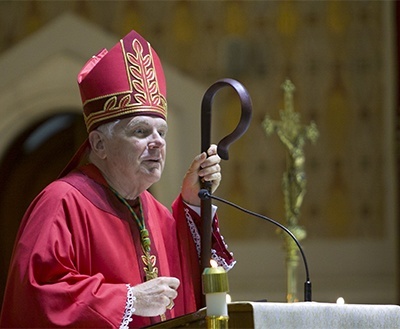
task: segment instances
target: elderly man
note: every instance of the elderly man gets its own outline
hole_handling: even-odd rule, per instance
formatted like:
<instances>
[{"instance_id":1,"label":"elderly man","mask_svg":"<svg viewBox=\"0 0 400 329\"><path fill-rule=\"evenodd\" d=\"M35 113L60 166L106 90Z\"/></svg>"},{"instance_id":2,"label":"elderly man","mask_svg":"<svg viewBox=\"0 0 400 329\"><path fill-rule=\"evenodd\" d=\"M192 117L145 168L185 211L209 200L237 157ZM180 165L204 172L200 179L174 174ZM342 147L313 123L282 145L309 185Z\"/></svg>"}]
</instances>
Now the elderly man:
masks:
<instances>
[{"instance_id":1,"label":"elderly man","mask_svg":"<svg viewBox=\"0 0 400 329\"><path fill-rule=\"evenodd\" d=\"M158 56L146 40L133 30L109 51L103 50L95 56L83 67L78 77L88 138L59 178L44 189L33 202L25 214L18 234L10 268L1 317L1 327L141 327L195 311L201 306L200 263L200 224L198 191L200 178L211 182L214 190L221 181L220 167L215 145L210 146L208 152L197 155L185 175L180 194L172 205L172 214L146 190L161 178L166 154L167 113L165 79ZM218 232L218 220L214 215L212 257L228 270L235 262ZM88 162L78 166L84 158Z\"/></svg>"}]
</instances>

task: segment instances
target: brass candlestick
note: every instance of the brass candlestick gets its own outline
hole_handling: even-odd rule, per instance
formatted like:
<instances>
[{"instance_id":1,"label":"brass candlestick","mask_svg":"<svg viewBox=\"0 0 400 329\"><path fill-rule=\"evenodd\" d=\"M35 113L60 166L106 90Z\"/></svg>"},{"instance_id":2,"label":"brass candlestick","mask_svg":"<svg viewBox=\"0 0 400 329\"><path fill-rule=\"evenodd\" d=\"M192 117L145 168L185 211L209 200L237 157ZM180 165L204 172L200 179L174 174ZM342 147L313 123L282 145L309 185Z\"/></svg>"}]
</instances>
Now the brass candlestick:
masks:
<instances>
[{"instance_id":1,"label":"brass candlestick","mask_svg":"<svg viewBox=\"0 0 400 329\"><path fill-rule=\"evenodd\" d=\"M206 316L207 329L227 329L229 317L227 308L226 295L229 290L228 278L225 270L214 262L213 261L212 267L205 268L202 275L202 283L203 293L206 297L206 305L207 307Z\"/></svg>"},{"instance_id":2,"label":"brass candlestick","mask_svg":"<svg viewBox=\"0 0 400 329\"><path fill-rule=\"evenodd\" d=\"M298 240L303 240L306 236L306 232L304 228L298 225L300 210L306 191L306 180L304 167L305 161L305 157L303 149L306 139L314 143L319 135L316 125L313 121L307 126L300 124L300 115L293 110L293 95L295 87L290 80L286 80L282 85L284 92L284 110L280 112L281 121L275 121L266 116L262 123L264 129L267 136L275 131L287 150L287 168L283 175L282 183L282 187L284 195L285 215L287 226L291 232L295 235ZM284 235L284 244L286 251L287 283L287 302L293 302L298 301L297 297L297 279L296 272L298 265L298 248L294 242L289 236Z\"/></svg>"},{"instance_id":3,"label":"brass candlestick","mask_svg":"<svg viewBox=\"0 0 400 329\"><path fill-rule=\"evenodd\" d=\"M207 329L228 329L228 323L229 317L227 316L206 316L206 323Z\"/></svg>"}]
</instances>

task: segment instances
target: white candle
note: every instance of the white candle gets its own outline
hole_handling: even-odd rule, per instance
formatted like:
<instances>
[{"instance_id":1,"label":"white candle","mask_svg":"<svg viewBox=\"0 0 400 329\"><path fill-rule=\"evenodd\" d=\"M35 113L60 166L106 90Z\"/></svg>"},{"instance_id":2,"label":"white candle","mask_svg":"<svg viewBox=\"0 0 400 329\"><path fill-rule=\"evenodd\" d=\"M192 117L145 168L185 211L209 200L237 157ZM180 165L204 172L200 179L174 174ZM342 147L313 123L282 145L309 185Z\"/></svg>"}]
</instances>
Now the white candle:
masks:
<instances>
[{"instance_id":1,"label":"white candle","mask_svg":"<svg viewBox=\"0 0 400 329\"><path fill-rule=\"evenodd\" d=\"M228 314L226 299L226 292L221 292L223 293L210 293L206 294L206 308L207 306L206 312L207 316L227 316Z\"/></svg>"},{"instance_id":2,"label":"white candle","mask_svg":"<svg viewBox=\"0 0 400 329\"><path fill-rule=\"evenodd\" d=\"M226 297L228 291L229 291L227 275L226 271L221 267L219 267L215 261L211 260L210 262L212 267L204 269L202 277L203 281L203 292L206 297L207 316L228 316L228 313Z\"/></svg>"}]
</instances>

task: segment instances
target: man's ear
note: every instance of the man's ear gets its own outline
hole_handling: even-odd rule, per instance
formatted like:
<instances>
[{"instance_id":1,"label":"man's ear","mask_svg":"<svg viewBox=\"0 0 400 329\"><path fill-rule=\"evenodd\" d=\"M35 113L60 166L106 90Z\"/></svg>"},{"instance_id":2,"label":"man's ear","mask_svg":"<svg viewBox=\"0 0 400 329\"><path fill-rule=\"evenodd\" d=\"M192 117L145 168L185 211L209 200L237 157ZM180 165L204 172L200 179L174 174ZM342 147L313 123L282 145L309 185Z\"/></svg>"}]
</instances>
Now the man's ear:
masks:
<instances>
[{"instance_id":1,"label":"man's ear","mask_svg":"<svg viewBox=\"0 0 400 329\"><path fill-rule=\"evenodd\" d=\"M91 146L92 151L101 159L105 159L106 157L106 152L105 137L101 132L97 130L94 130L89 133L88 139L89 137L89 142Z\"/></svg>"}]
</instances>

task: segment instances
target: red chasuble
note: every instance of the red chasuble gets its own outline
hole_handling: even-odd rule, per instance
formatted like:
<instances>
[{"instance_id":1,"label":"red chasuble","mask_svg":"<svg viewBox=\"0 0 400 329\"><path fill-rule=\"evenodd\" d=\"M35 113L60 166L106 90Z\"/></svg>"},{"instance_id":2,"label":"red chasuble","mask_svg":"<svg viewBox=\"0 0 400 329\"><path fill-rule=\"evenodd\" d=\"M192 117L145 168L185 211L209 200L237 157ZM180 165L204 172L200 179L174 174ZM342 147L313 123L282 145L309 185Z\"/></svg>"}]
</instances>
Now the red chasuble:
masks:
<instances>
[{"instance_id":1,"label":"red chasuble","mask_svg":"<svg viewBox=\"0 0 400 329\"><path fill-rule=\"evenodd\" d=\"M1 317L1 327L91 327L95 328L118 327L143 327L160 321L160 317L148 318L130 314L129 287L144 282L145 275L138 227L129 210L110 190L96 167L88 165L51 184L43 190L33 202L25 214L18 234L10 268ZM180 197L175 200L172 214L147 191L140 195L145 221L152 243L152 254L156 256L159 275L176 277L181 281L174 307L165 314L167 319L196 311L200 307L201 295L199 253L200 219L196 212L185 205ZM218 232L218 219L214 217L213 256L226 268L233 266L234 261Z\"/></svg>"}]
</instances>

